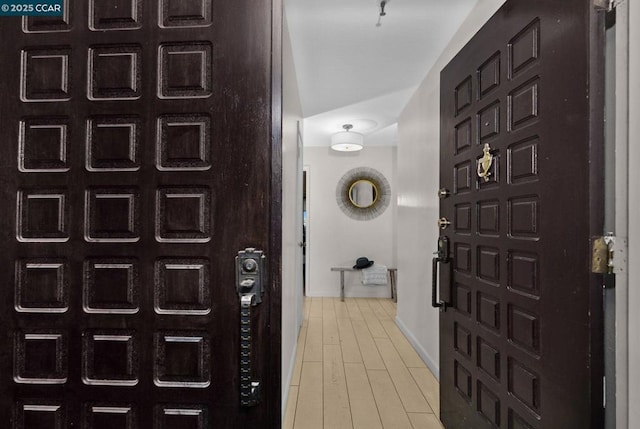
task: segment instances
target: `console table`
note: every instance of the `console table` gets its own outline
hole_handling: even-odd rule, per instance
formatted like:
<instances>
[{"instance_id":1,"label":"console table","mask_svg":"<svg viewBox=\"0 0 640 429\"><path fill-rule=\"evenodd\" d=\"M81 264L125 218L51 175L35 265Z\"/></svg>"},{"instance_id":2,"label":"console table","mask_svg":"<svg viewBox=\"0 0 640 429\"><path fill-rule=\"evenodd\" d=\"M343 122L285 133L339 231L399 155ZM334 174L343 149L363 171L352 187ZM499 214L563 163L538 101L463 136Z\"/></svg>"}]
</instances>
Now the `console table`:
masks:
<instances>
[{"instance_id":1,"label":"console table","mask_svg":"<svg viewBox=\"0 0 640 429\"><path fill-rule=\"evenodd\" d=\"M331 267L331 271L335 271L340 272L340 295L341 301L344 301L344 293L345 285L344 278L345 272L351 272L360 271L359 269L355 269L351 267ZM389 278L390 279L391 297L395 303L397 301L396 276L397 268L388 268Z\"/></svg>"}]
</instances>

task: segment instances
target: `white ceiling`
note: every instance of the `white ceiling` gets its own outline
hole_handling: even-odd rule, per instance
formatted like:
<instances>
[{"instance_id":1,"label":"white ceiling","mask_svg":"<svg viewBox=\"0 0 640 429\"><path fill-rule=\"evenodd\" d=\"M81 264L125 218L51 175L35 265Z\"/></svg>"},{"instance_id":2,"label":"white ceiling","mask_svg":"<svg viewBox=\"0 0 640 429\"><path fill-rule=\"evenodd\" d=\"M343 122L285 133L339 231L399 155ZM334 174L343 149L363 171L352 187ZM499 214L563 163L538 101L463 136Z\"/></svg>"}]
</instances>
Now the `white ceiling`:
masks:
<instances>
[{"instance_id":1,"label":"white ceiling","mask_svg":"<svg viewBox=\"0 0 640 429\"><path fill-rule=\"evenodd\" d=\"M354 131L365 133L365 146L395 144L397 118L415 90L477 0L387 0L386 15L381 18L381 26L377 27L381 0L284 0L305 123L305 146L329 146L331 134L340 131L343 124L354 123ZM372 128L369 121L375 121L376 125Z\"/></svg>"}]
</instances>

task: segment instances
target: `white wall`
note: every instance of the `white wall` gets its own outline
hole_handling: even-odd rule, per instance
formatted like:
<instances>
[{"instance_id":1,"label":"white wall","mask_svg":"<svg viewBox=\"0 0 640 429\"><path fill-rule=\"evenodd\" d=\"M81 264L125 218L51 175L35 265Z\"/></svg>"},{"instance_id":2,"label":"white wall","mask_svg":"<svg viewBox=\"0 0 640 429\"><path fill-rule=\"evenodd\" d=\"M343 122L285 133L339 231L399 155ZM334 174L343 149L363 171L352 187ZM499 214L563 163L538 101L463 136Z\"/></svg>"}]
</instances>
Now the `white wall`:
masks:
<instances>
[{"instance_id":1,"label":"white wall","mask_svg":"<svg viewBox=\"0 0 640 429\"><path fill-rule=\"evenodd\" d=\"M629 251L629 367L628 397L629 409L629 428L640 428L640 374L640 368L638 364L640 360L640 312L636 310L640 307L640 194L636 185L640 182L640 37L640 4L636 1L627 1L629 14L629 67L628 71L629 83L629 166Z\"/></svg>"},{"instance_id":2,"label":"white wall","mask_svg":"<svg viewBox=\"0 0 640 429\"><path fill-rule=\"evenodd\" d=\"M433 372L438 376L439 356L438 311L430 307L431 297L431 279L430 260L435 249L438 233L436 222L439 216L437 193L439 182L439 127L440 71L499 8L505 0L480 0L463 23L434 66L429 72L401 115L398 122L398 217L397 224L398 246L398 315L396 321Z\"/></svg>"},{"instance_id":3,"label":"white wall","mask_svg":"<svg viewBox=\"0 0 640 429\"><path fill-rule=\"evenodd\" d=\"M394 225L395 185L394 181L395 147L365 147L363 150L354 154L334 152L328 147L304 147L304 163L309 169L309 193L307 197L309 205L307 239L310 256L310 279L306 295L336 297L340 295L339 273L329 271L332 266L353 266L357 257L365 256L377 263L388 266L395 266ZM363 221L352 219L342 212L336 201L336 186L345 173L354 168L369 167L381 172L390 184L392 193L391 203L385 212L375 219ZM359 273L345 273L346 296L369 297L390 297L390 290L389 286L364 286L360 284Z\"/></svg>"},{"instance_id":4,"label":"white wall","mask_svg":"<svg viewBox=\"0 0 640 429\"><path fill-rule=\"evenodd\" d=\"M283 411L286 406L289 387L293 369L299 325L298 315L301 309L302 301L302 285L298 276L302 265L297 254L301 252L298 243L302 241L301 230L302 214L297 202L301 199L301 193L297 191L298 168L297 151L297 121L302 122L302 111L299 95L286 17L283 23L283 134L282 163L283 167L282 176L282 280L282 377Z\"/></svg>"}]
</instances>

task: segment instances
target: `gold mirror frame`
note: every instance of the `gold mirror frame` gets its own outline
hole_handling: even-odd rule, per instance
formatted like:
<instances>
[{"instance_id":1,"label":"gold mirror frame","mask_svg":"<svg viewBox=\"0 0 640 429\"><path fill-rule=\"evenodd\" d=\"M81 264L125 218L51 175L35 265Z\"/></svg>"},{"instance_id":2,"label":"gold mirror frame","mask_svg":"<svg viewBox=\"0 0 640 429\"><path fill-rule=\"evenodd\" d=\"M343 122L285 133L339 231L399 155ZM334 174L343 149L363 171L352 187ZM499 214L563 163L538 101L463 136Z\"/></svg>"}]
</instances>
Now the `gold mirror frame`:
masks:
<instances>
[{"instance_id":1,"label":"gold mirror frame","mask_svg":"<svg viewBox=\"0 0 640 429\"><path fill-rule=\"evenodd\" d=\"M349 189L348 193L351 203L355 206L359 208L368 208L374 206L377 202L379 198L379 191L375 183L370 180L366 179L359 179L352 183ZM371 186L372 197L370 202L361 203L361 200L358 189L359 185L367 185L367 184Z\"/></svg>"},{"instance_id":2,"label":"gold mirror frame","mask_svg":"<svg viewBox=\"0 0 640 429\"><path fill-rule=\"evenodd\" d=\"M383 174L373 168L365 167L360 167L348 171L340 180L336 188L336 198L339 208L348 216L357 220L368 220L376 218L383 213L390 204L391 194L390 186ZM371 203L362 203L358 201L354 201L353 194L355 187L363 182L371 184L373 195Z\"/></svg>"}]
</instances>

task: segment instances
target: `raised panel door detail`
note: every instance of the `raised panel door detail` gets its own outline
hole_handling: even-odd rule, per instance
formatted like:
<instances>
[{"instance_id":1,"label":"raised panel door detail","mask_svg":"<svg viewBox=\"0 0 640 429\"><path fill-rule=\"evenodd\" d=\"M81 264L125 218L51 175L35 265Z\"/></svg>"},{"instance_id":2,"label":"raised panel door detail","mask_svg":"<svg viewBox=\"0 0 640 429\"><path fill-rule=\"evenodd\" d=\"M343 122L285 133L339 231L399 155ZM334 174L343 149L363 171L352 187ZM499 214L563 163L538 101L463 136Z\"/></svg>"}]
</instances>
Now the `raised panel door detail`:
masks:
<instances>
[{"instance_id":1,"label":"raised panel door detail","mask_svg":"<svg viewBox=\"0 0 640 429\"><path fill-rule=\"evenodd\" d=\"M500 380L500 354L499 350L485 339L481 337L477 337L477 366L489 375L496 380Z\"/></svg>"},{"instance_id":2,"label":"raised panel door detail","mask_svg":"<svg viewBox=\"0 0 640 429\"><path fill-rule=\"evenodd\" d=\"M478 223L478 232L483 235L496 236L500 235L500 202L497 200L490 200L486 201L480 201L477 203Z\"/></svg>"},{"instance_id":3,"label":"raised panel door detail","mask_svg":"<svg viewBox=\"0 0 640 429\"><path fill-rule=\"evenodd\" d=\"M526 310L509 303L508 308L508 337L513 343L518 345L528 351L534 356L539 356L540 352L540 321L538 317Z\"/></svg>"},{"instance_id":4,"label":"raised panel door detail","mask_svg":"<svg viewBox=\"0 0 640 429\"><path fill-rule=\"evenodd\" d=\"M22 172L67 172L70 168L68 161L69 137L69 119L65 117L40 117L21 120L18 147L18 169Z\"/></svg>"},{"instance_id":5,"label":"raised panel door detail","mask_svg":"<svg viewBox=\"0 0 640 429\"><path fill-rule=\"evenodd\" d=\"M155 424L154 429L205 429L209 427L209 417L207 408L202 406L167 405L156 406L155 415Z\"/></svg>"},{"instance_id":6,"label":"raised panel door detail","mask_svg":"<svg viewBox=\"0 0 640 429\"><path fill-rule=\"evenodd\" d=\"M212 0L160 0L160 21L159 25L162 27L200 27L212 25Z\"/></svg>"},{"instance_id":7,"label":"raised panel door detail","mask_svg":"<svg viewBox=\"0 0 640 429\"><path fill-rule=\"evenodd\" d=\"M533 429L533 426L527 423L524 418L519 415L513 410L509 408L508 417L508 429Z\"/></svg>"},{"instance_id":8,"label":"raised panel door detail","mask_svg":"<svg viewBox=\"0 0 640 429\"><path fill-rule=\"evenodd\" d=\"M156 239L161 242L208 242L211 238L210 210L211 202L210 189L199 187L179 188L161 188L156 192Z\"/></svg>"},{"instance_id":9,"label":"raised panel door detail","mask_svg":"<svg viewBox=\"0 0 640 429\"><path fill-rule=\"evenodd\" d=\"M202 259L165 258L155 262L155 268L154 307L157 314L186 315L205 315L211 313L210 290L210 265L208 260Z\"/></svg>"},{"instance_id":10,"label":"raised panel door detail","mask_svg":"<svg viewBox=\"0 0 640 429\"><path fill-rule=\"evenodd\" d=\"M49 258L33 258L29 259L23 259L16 262L15 307L16 311L26 313L65 313L69 308L69 294L68 263L65 259Z\"/></svg>"},{"instance_id":11,"label":"raised panel door detail","mask_svg":"<svg viewBox=\"0 0 640 429\"><path fill-rule=\"evenodd\" d=\"M478 84L478 98L481 99L500 85L500 52L497 52L488 59L488 60L479 67L477 72Z\"/></svg>"},{"instance_id":12,"label":"raised panel door detail","mask_svg":"<svg viewBox=\"0 0 640 429\"><path fill-rule=\"evenodd\" d=\"M158 119L157 159L156 164L159 170L189 171L207 170L211 167L210 157L211 147L211 120L208 115L200 114L190 115L167 115Z\"/></svg>"},{"instance_id":13,"label":"raised panel door detail","mask_svg":"<svg viewBox=\"0 0 640 429\"><path fill-rule=\"evenodd\" d=\"M16 418L12 429L66 429L65 409L62 404L51 401L44 401L40 402L34 401L20 401L16 404L15 413Z\"/></svg>"},{"instance_id":14,"label":"raised panel door detail","mask_svg":"<svg viewBox=\"0 0 640 429\"><path fill-rule=\"evenodd\" d=\"M470 358L471 356L471 333L460 324L458 322L454 322L454 348L463 355Z\"/></svg>"},{"instance_id":15,"label":"raised panel door detail","mask_svg":"<svg viewBox=\"0 0 640 429\"><path fill-rule=\"evenodd\" d=\"M472 380L470 371L465 368L458 360L454 360L454 385L456 389L462 396L466 401L470 402L472 397Z\"/></svg>"},{"instance_id":16,"label":"raised panel door detail","mask_svg":"<svg viewBox=\"0 0 640 429\"><path fill-rule=\"evenodd\" d=\"M454 166L454 193L458 194L471 191L471 164L470 160Z\"/></svg>"},{"instance_id":17,"label":"raised panel door detail","mask_svg":"<svg viewBox=\"0 0 640 429\"><path fill-rule=\"evenodd\" d=\"M71 30L72 26L72 8L70 6L74 0L62 0L62 16L26 16L22 18L22 28L24 33L48 33L67 32Z\"/></svg>"},{"instance_id":18,"label":"raised panel door detail","mask_svg":"<svg viewBox=\"0 0 640 429\"><path fill-rule=\"evenodd\" d=\"M66 384L68 371L67 352L67 339L64 333L48 330L22 331L15 332L14 355L14 382L22 384Z\"/></svg>"},{"instance_id":19,"label":"raised panel door detail","mask_svg":"<svg viewBox=\"0 0 640 429\"><path fill-rule=\"evenodd\" d=\"M455 243L454 248L454 259L453 261L455 265L454 267L456 271L464 273L471 273L471 249L469 245L464 243Z\"/></svg>"},{"instance_id":20,"label":"raised panel door detail","mask_svg":"<svg viewBox=\"0 0 640 429\"><path fill-rule=\"evenodd\" d=\"M85 404L83 411L83 425L82 429L138 429L136 410L132 405L124 404L118 404L101 403L97 404Z\"/></svg>"},{"instance_id":21,"label":"raised panel door detail","mask_svg":"<svg viewBox=\"0 0 640 429\"><path fill-rule=\"evenodd\" d=\"M510 131L516 131L536 121L539 113L539 80L536 76L536 78L522 85L511 92L508 96L508 122Z\"/></svg>"},{"instance_id":22,"label":"raised panel door detail","mask_svg":"<svg viewBox=\"0 0 640 429\"><path fill-rule=\"evenodd\" d=\"M86 260L84 264L83 289L83 308L86 313L105 314L136 314L139 310L139 285L138 260L130 258L95 258Z\"/></svg>"},{"instance_id":23,"label":"raised panel door detail","mask_svg":"<svg viewBox=\"0 0 640 429\"><path fill-rule=\"evenodd\" d=\"M517 398L529 408L534 414L539 415L540 409L540 380L536 373L517 361L513 358L508 358L508 386L509 392Z\"/></svg>"},{"instance_id":24,"label":"raised panel door detail","mask_svg":"<svg viewBox=\"0 0 640 429\"><path fill-rule=\"evenodd\" d=\"M496 427L500 427L501 422L500 419L500 400L497 394L496 394L483 383L478 380L478 399L477 408L480 413Z\"/></svg>"},{"instance_id":25,"label":"raised panel door detail","mask_svg":"<svg viewBox=\"0 0 640 429\"><path fill-rule=\"evenodd\" d=\"M524 196L522 197L516 197L509 199L508 203L509 225L509 235L514 238L539 239L539 204L538 197L534 196Z\"/></svg>"},{"instance_id":26,"label":"raised panel door detail","mask_svg":"<svg viewBox=\"0 0 640 429\"><path fill-rule=\"evenodd\" d=\"M508 258L508 286L510 290L532 297L539 297L540 293L539 276L539 260L538 255L531 253L516 251L510 251Z\"/></svg>"},{"instance_id":27,"label":"raised panel door detail","mask_svg":"<svg viewBox=\"0 0 640 429\"><path fill-rule=\"evenodd\" d=\"M530 65L538 60L540 53L540 21L536 19L519 33L508 43L509 53L509 72L511 79Z\"/></svg>"},{"instance_id":28,"label":"raised panel door detail","mask_svg":"<svg viewBox=\"0 0 640 429\"><path fill-rule=\"evenodd\" d=\"M133 116L101 116L87 119L86 170L91 171L136 171L140 169L140 161L139 156L141 140L141 119Z\"/></svg>"},{"instance_id":29,"label":"raised panel door detail","mask_svg":"<svg viewBox=\"0 0 640 429\"><path fill-rule=\"evenodd\" d=\"M473 100L472 89L472 79L470 75L458 85L455 89L455 105L456 115L460 113L464 109L469 106L470 106Z\"/></svg>"},{"instance_id":30,"label":"raised panel door detail","mask_svg":"<svg viewBox=\"0 0 640 429\"><path fill-rule=\"evenodd\" d=\"M95 46L89 49L88 70L89 81L88 86L88 98L92 100L129 100L141 98L141 91L142 67L141 63L142 47L138 45L106 45L104 46Z\"/></svg>"},{"instance_id":31,"label":"raised panel door detail","mask_svg":"<svg viewBox=\"0 0 640 429\"><path fill-rule=\"evenodd\" d=\"M454 221L454 228L457 233L465 234L469 234L471 231L471 205L467 203L458 205L455 206Z\"/></svg>"},{"instance_id":32,"label":"raised panel door detail","mask_svg":"<svg viewBox=\"0 0 640 429\"><path fill-rule=\"evenodd\" d=\"M138 350L135 332L121 331L88 331L83 333L82 357L83 361L82 370L82 379L85 384L90 385L115 386L135 386L139 380Z\"/></svg>"},{"instance_id":33,"label":"raised panel door detail","mask_svg":"<svg viewBox=\"0 0 640 429\"><path fill-rule=\"evenodd\" d=\"M484 326L495 331L499 331L500 327L500 303L498 299L488 294L481 292L477 292L477 320Z\"/></svg>"},{"instance_id":34,"label":"raised panel door detail","mask_svg":"<svg viewBox=\"0 0 640 429\"><path fill-rule=\"evenodd\" d=\"M210 347L207 335L203 333L199 335L193 332L162 332L156 334L154 338L154 348L156 355L154 370L154 383L159 387L207 388L211 383L210 376Z\"/></svg>"},{"instance_id":35,"label":"raised panel door detail","mask_svg":"<svg viewBox=\"0 0 640 429\"><path fill-rule=\"evenodd\" d=\"M499 135L500 131L500 103L496 101L478 112L477 116L478 128L477 126L478 134L478 139L479 143L485 143L486 141Z\"/></svg>"},{"instance_id":36,"label":"raised panel door detail","mask_svg":"<svg viewBox=\"0 0 640 429\"><path fill-rule=\"evenodd\" d=\"M471 315L471 292L468 286L463 285L458 283L454 283L454 295L453 293L454 302L453 304L455 309L469 316Z\"/></svg>"},{"instance_id":37,"label":"raised panel door detail","mask_svg":"<svg viewBox=\"0 0 640 429\"><path fill-rule=\"evenodd\" d=\"M57 102L70 100L70 65L71 47L50 47L39 49L26 49L21 52L21 77L20 94L22 102Z\"/></svg>"},{"instance_id":38,"label":"raised panel door detail","mask_svg":"<svg viewBox=\"0 0 640 429\"><path fill-rule=\"evenodd\" d=\"M500 282L500 252L498 248L483 246L479 246L477 249L477 274L478 278L495 285L498 286Z\"/></svg>"},{"instance_id":39,"label":"raised panel door detail","mask_svg":"<svg viewBox=\"0 0 640 429\"><path fill-rule=\"evenodd\" d=\"M516 184L538 180L538 152L539 138L535 136L513 144L509 146L507 151L508 175L508 179L509 183Z\"/></svg>"},{"instance_id":40,"label":"raised panel door detail","mask_svg":"<svg viewBox=\"0 0 640 429\"><path fill-rule=\"evenodd\" d=\"M125 188L90 188L85 195L85 239L90 242L135 242L140 239L139 226L140 222L139 193L137 189Z\"/></svg>"},{"instance_id":41,"label":"raised panel door detail","mask_svg":"<svg viewBox=\"0 0 640 429\"><path fill-rule=\"evenodd\" d=\"M89 28L94 31L117 30L133 30L141 27L142 6L143 0L111 0L107 1L101 0L89 0Z\"/></svg>"},{"instance_id":42,"label":"raised panel door detail","mask_svg":"<svg viewBox=\"0 0 640 429\"><path fill-rule=\"evenodd\" d=\"M470 148L472 144L472 122L470 118L467 119L455 126L455 154L458 154Z\"/></svg>"},{"instance_id":43,"label":"raised panel door detail","mask_svg":"<svg viewBox=\"0 0 640 429\"><path fill-rule=\"evenodd\" d=\"M158 98L205 98L212 95L212 47L211 43L191 42L176 44L164 44L159 47Z\"/></svg>"},{"instance_id":44,"label":"raised panel door detail","mask_svg":"<svg viewBox=\"0 0 640 429\"><path fill-rule=\"evenodd\" d=\"M17 197L17 213L16 236L18 241L23 242L65 242L69 240L68 216L69 211L66 190L54 189L25 190L18 190Z\"/></svg>"}]
</instances>

